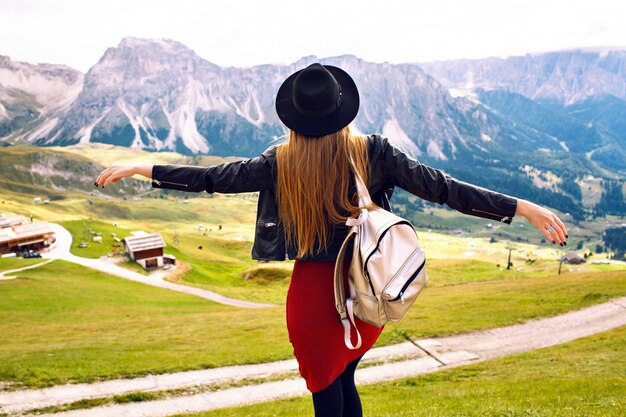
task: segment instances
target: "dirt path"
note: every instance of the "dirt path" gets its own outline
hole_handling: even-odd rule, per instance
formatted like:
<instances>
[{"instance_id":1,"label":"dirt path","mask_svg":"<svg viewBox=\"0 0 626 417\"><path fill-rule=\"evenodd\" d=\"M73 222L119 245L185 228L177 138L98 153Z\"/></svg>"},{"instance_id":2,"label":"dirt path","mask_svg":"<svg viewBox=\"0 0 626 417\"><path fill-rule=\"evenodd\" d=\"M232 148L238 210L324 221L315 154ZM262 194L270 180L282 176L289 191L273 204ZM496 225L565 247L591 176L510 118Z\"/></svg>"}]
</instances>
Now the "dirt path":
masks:
<instances>
[{"instance_id":1,"label":"dirt path","mask_svg":"<svg viewBox=\"0 0 626 417\"><path fill-rule=\"evenodd\" d=\"M369 384L416 375L563 343L580 338L626 325L626 296L602 304L554 317L531 321L527 323L460 335L433 339L421 339L390 346L373 349L364 357L364 362L380 362L392 358L394 362L372 365L358 370L356 378L359 384ZM0 393L0 407L6 413L14 413L40 407L71 402L87 398L108 397L134 391L153 391L237 381L242 379L266 377L296 371L297 367L295 360L290 360L263 364L239 366L152 376L134 379L110 381L93 384L65 385L46 389ZM48 415L42 417L116 416L133 417L146 416L155 417L242 405L298 396L309 393L300 378L282 380L154 401L98 407L87 410L78 410Z\"/></svg>"},{"instance_id":2,"label":"dirt path","mask_svg":"<svg viewBox=\"0 0 626 417\"><path fill-rule=\"evenodd\" d=\"M72 237L68 230L56 223L49 223L50 227L55 233L56 242L55 247L48 252L42 253L42 257L50 259L61 259L104 272L122 278L154 286L201 297L218 303L237 307L250 308L262 308L273 307L277 306L273 304L258 303L234 299L219 294L208 290L182 285L167 281L164 279L168 272L161 270L157 271L147 276L124 268L109 262L98 259L85 258L75 255L70 252Z\"/></svg>"},{"instance_id":3,"label":"dirt path","mask_svg":"<svg viewBox=\"0 0 626 417\"><path fill-rule=\"evenodd\" d=\"M6 280L15 279L16 277L17 276L12 276L11 274L25 270L26 270L38 267L46 264L54 260L52 259L48 259L48 260L35 264L26 266L19 268L14 269L1 272L0 273L0 280Z\"/></svg>"}]
</instances>

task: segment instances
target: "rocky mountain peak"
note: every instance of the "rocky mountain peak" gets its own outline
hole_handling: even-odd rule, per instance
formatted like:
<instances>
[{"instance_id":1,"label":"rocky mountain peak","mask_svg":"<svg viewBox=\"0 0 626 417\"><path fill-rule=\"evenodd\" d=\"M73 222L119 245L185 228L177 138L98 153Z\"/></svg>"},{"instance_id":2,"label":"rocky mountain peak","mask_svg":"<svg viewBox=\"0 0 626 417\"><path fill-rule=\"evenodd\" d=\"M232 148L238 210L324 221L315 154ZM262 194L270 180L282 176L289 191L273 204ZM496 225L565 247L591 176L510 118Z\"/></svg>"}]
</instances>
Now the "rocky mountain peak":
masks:
<instances>
[{"instance_id":1,"label":"rocky mountain peak","mask_svg":"<svg viewBox=\"0 0 626 417\"><path fill-rule=\"evenodd\" d=\"M163 38L158 39L134 37L128 36L130 37L125 37L118 43L118 48L130 48L134 49L141 48L160 48L164 50L168 50L171 52L178 52L187 50L191 51L191 49L179 42L171 39Z\"/></svg>"},{"instance_id":2,"label":"rocky mountain peak","mask_svg":"<svg viewBox=\"0 0 626 417\"><path fill-rule=\"evenodd\" d=\"M247 68L219 67L199 57L193 50L174 40L126 37L115 47L109 48L84 77L78 72L68 72L76 81L69 90L66 81L58 82L58 91L73 91L63 100L40 96L21 107L2 104L12 101L10 90L27 91L34 83L18 84L28 70L43 78L47 75L58 81L63 79L63 70L54 66L31 66L13 63L8 57L0 57L0 115L7 120L3 131L41 145L61 145L92 141L153 150L173 150L183 153L252 156L262 151L285 131L274 110L274 98L279 85L291 73L315 62L337 66L347 71L355 80L361 96L361 108L353 125L362 133L382 133L400 148L421 159L454 162L479 155L490 160L513 144L520 149L564 149L573 144L571 136L555 139L562 132L570 132L575 124L569 119L562 119L558 128L534 121L542 112L533 100L548 99L577 100L580 95L613 94L619 102L611 104L606 100L599 104L621 115L621 99L626 93L626 55L625 51L572 51L501 59L495 58L477 61L466 60L425 64L426 72L417 64L371 63L350 54L325 58L307 55L290 65L260 65ZM525 101L511 95L489 95L492 106L484 106L475 90L466 98L448 89L455 86L511 91L529 99ZM602 152L590 148L596 158L614 154L615 135L611 132L597 131L604 145ZM62 111L47 112L48 118L40 118L41 103L64 103ZM529 115L520 125L519 112L509 114L503 110L513 103ZM590 122L608 124L602 115L587 110L590 104L584 108ZM25 121L22 136L13 121L21 117ZM553 133L546 135L544 128Z\"/></svg>"},{"instance_id":3,"label":"rocky mountain peak","mask_svg":"<svg viewBox=\"0 0 626 417\"><path fill-rule=\"evenodd\" d=\"M6 56L0 56L0 107L0 116L7 118L13 117L17 114L25 115L36 117L40 114L50 116L66 111L82 89L84 76L81 72L64 65L48 64L32 64L12 60Z\"/></svg>"},{"instance_id":4,"label":"rocky mountain peak","mask_svg":"<svg viewBox=\"0 0 626 417\"><path fill-rule=\"evenodd\" d=\"M159 74L165 73L172 77L185 73L192 73L198 70L218 71L220 68L199 57L193 50L178 42L167 39L147 39L128 37L121 40L118 46L113 48L108 48L102 57L95 66L91 68L87 75L88 79L95 71L100 76L102 72L117 73L123 73L125 78L138 78L146 76L152 77Z\"/></svg>"},{"instance_id":5,"label":"rocky mountain peak","mask_svg":"<svg viewBox=\"0 0 626 417\"><path fill-rule=\"evenodd\" d=\"M533 99L556 101L571 104L599 94L611 94L621 99L626 99L626 51L621 48L589 48L511 57L507 58L493 58L470 60L453 60L419 64L427 72L448 87L462 88L506 89Z\"/></svg>"}]
</instances>

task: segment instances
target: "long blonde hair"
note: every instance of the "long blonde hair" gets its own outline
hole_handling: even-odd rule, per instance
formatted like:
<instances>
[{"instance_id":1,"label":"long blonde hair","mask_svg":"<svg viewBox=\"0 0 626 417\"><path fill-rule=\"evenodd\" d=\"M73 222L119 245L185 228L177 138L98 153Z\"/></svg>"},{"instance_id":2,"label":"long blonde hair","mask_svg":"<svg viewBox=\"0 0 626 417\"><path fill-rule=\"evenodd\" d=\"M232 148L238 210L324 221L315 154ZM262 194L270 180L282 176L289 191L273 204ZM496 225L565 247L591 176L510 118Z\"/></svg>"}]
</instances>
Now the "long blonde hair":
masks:
<instances>
[{"instance_id":1,"label":"long blonde hair","mask_svg":"<svg viewBox=\"0 0 626 417\"><path fill-rule=\"evenodd\" d=\"M288 244L298 247L298 258L318 253L327 248L330 240L330 224L338 224L359 213L358 202L354 195L349 196L349 187L351 178L350 157L353 160L357 171L366 184L368 180L368 162L367 143L364 137L353 134L348 126L336 132L322 137L306 137L293 131L289 131L288 141L277 148L276 158L277 166L277 200L280 216Z\"/></svg>"}]
</instances>

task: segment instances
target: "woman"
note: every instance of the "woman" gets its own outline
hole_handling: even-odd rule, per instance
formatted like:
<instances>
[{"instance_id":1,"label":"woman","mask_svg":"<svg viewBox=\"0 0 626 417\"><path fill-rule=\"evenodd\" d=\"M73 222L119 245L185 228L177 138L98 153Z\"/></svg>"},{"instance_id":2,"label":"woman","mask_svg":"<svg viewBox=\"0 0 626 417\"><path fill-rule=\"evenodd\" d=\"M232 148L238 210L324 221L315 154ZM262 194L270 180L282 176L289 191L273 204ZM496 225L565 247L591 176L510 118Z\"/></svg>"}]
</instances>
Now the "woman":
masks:
<instances>
[{"instance_id":1,"label":"woman","mask_svg":"<svg viewBox=\"0 0 626 417\"><path fill-rule=\"evenodd\" d=\"M398 186L425 200L447 205L465 214L511 223L513 215L523 215L552 242L563 246L568 233L560 219L550 211L535 204L458 181L409 157L377 134L363 137L352 134L348 126L358 113L359 95L355 83L347 73L336 67L313 64L289 76L280 87L275 101L279 119L289 128L288 143L270 148L257 158L209 167L140 164L114 165L102 171L95 184L104 186L135 173L152 179L152 187L197 192L201 191L229 193L260 191L252 258L262 260L296 259L287 298L287 328L300 371L312 393L315 416L362 416L361 404L354 382L354 371L361 357L375 342L382 330L358 320L357 325L363 339L361 349L349 350L344 345L343 331L334 306L333 273L337 253L346 234L345 219L359 214L352 171L352 165L364 180L375 204L390 210L389 198L394 187Z\"/></svg>"}]
</instances>

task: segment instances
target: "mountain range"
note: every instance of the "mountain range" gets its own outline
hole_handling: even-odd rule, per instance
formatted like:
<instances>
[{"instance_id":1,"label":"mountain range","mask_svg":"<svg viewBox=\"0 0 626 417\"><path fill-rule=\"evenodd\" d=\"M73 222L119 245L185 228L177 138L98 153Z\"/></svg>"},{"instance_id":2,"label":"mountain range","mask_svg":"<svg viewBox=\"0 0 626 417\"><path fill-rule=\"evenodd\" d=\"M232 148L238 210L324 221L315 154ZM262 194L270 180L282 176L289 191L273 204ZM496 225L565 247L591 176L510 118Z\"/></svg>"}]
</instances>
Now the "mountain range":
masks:
<instances>
[{"instance_id":1,"label":"mountain range","mask_svg":"<svg viewBox=\"0 0 626 417\"><path fill-rule=\"evenodd\" d=\"M579 197L576 182L588 174L620 180L626 169L626 50L575 50L515 57L408 64L371 63L350 55L329 58L305 57L290 65L262 65L246 68L220 67L202 58L184 45L172 40L124 38L117 47L107 49L99 61L85 73L60 65L22 63L0 55L0 142L5 146L24 142L44 146L99 142L155 151L171 150L188 155L255 156L286 133L274 112L274 98L279 85L290 74L315 61L338 66L350 73L359 87L362 104L354 125L358 131L383 133L392 142L424 163L434 164L459 177L519 195L520 183L520 173L531 184L530 168L558 176L554 195L540 198L562 200L554 205L573 208Z\"/></svg>"}]
</instances>

